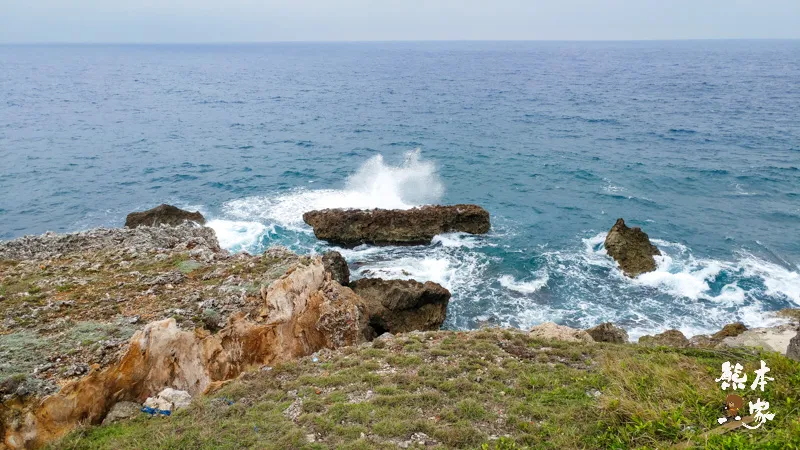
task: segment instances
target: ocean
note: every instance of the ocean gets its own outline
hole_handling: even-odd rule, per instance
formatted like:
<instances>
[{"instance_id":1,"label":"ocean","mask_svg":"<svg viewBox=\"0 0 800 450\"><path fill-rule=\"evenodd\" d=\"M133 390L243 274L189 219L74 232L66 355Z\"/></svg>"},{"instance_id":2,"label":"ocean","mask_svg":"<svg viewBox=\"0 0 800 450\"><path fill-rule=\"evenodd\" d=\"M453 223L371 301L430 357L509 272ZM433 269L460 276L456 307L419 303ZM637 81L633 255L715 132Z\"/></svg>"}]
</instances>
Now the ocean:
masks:
<instances>
[{"instance_id":1,"label":"ocean","mask_svg":"<svg viewBox=\"0 0 800 450\"><path fill-rule=\"evenodd\" d=\"M772 323L768 312L800 305L800 41L656 41L648 42L498 42L294 43L219 45L0 45L0 240L49 231L64 232L123 225L126 213L168 203L202 212L226 249L256 253L277 244L302 253L320 253L332 247L316 240L300 216L307 210L330 207L406 208L424 204L477 203L492 213L492 231L486 236L438 235L431 246L340 248L356 277L375 276L437 281L453 292L445 328L468 329L489 325L526 328L546 320L581 328L612 320L628 330L632 338L676 327L688 335L711 332L737 319L752 327ZM663 253L656 271L632 280L623 276L603 250L603 238L618 217L644 229Z\"/></svg>"}]
</instances>

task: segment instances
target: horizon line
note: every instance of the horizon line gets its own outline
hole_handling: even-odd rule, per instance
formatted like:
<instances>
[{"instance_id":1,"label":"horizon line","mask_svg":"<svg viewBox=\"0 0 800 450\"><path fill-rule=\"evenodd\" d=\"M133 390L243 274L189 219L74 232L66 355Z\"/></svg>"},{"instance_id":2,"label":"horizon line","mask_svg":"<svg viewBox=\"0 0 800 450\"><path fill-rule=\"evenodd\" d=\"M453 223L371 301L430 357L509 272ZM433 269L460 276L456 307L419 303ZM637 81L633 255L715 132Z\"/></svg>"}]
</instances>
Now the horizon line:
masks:
<instances>
[{"instance_id":1,"label":"horizon line","mask_svg":"<svg viewBox=\"0 0 800 450\"><path fill-rule=\"evenodd\" d=\"M0 41L0 45L248 45L271 44L325 44L358 43L428 43L439 42L444 43L467 42L679 42L702 41L798 41L800 37L780 38L744 37L734 38L665 38L625 39L422 39L368 40L287 40L241 41L105 41Z\"/></svg>"}]
</instances>

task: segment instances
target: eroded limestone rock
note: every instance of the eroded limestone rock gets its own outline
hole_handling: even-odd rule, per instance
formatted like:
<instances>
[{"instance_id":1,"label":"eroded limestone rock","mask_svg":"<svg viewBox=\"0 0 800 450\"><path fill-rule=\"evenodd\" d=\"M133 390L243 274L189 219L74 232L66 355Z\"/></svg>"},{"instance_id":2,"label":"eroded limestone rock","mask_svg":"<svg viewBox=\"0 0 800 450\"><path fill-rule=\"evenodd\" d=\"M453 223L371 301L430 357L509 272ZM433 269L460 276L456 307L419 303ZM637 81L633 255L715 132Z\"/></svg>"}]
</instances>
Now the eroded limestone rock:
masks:
<instances>
[{"instance_id":1,"label":"eroded limestone rock","mask_svg":"<svg viewBox=\"0 0 800 450\"><path fill-rule=\"evenodd\" d=\"M386 280L379 278L364 278L351 283L352 290L364 299L369 317L369 322L373 335L379 335L386 332L395 334L419 330L419 331L438 330L446 318L446 310L451 294L447 289L436 283L430 281L423 283L413 280Z\"/></svg>"},{"instance_id":2,"label":"eroded limestone rock","mask_svg":"<svg viewBox=\"0 0 800 450\"><path fill-rule=\"evenodd\" d=\"M448 232L464 232L474 234L484 234L490 230L490 217L486 210L476 205L461 204L450 206L426 206L404 210L392 210L378 209L368 210L346 209L329 209L306 212L302 219L313 228L316 238L346 246L355 246L366 243L370 244L385 245L391 244L410 245L429 244L435 235Z\"/></svg>"},{"instance_id":3,"label":"eroded limestone rock","mask_svg":"<svg viewBox=\"0 0 800 450\"><path fill-rule=\"evenodd\" d=\"M135 212L128 214L126 218L125 227L130 228L134 228L142 226L155 227L162 225L177 226L187 222L201 225L205 225L205 219L199 211L192 212L184 210L168 204L162 204L154 208L140 212Z\"/></svg>"},{"instance_id":4,"label":"eroded limestone rock","mask_svg":"<svg viewBox=\"0 0 800 450\"><path fill-rule=\"evenodd\" d=\"M650 242L648 235L638 227L630 228L626 226L624 219L619 218L609 232L603 244L607 252L619 265L625 275L634 278L642 273L654 271L657 267L654 256L661 254L657 247Z\"/></svg>"}]
</instances>

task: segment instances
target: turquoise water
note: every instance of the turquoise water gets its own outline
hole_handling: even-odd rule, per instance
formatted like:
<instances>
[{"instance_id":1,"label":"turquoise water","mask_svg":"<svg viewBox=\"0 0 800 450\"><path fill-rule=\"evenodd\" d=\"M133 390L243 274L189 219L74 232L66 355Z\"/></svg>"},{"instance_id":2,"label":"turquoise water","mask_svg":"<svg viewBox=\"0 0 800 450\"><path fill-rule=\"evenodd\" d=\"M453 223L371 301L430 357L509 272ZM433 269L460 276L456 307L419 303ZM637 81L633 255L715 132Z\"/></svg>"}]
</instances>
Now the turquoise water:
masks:
<instances>
[{"instance_id":1,"label":"turquoise water","mask_svg":"<svg viewBox=\"0 0 800 450\"><path fill-rule=\"evenodd\" d=\"M688 41L684 42L638 42L286 44L194 46L0 46L0 240L45 231L73 231L99 226L121 226L127 213L166 202L202 210L227 248L257 252L277 243L305 253L326 250L301 221L302 211L325 207L406 207L429 203L478 203L492 213L493 230L486 236L443 235L427 248L365 247L344 251L356 276L407 277L440 282L453 292L446 327L467 329L486 323L526 327L548 320L574 326L590 326L608 319L625 326L633 336L674 327L695 335L738 319L750 325L769 323L764 313L800 303L800 41ZM602 238L618 216L644 228L664 252L657 271L634 281L624 278L602 250Z\"/></svg>"}]
</instances>

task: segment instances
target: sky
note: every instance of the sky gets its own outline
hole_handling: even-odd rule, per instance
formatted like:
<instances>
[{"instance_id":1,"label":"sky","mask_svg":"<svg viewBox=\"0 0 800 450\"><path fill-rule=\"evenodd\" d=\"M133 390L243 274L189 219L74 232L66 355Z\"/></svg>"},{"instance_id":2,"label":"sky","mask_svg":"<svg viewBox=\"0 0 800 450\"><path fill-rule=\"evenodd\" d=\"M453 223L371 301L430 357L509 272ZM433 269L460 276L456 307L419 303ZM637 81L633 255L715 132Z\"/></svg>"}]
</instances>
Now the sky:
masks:
<instances>
[{"instance_id":1,"label":"sky","mask_svg":"<svg viewBox=\"0 0 800 450\"><path fill-rule=\"evenodd\" d=\"M260 0L0 0L0 43L58 42L139 43L164 43L314 41L458 40L628 40L677 39L800 38L800 0Z\"/></svg>"}]
</instances>

